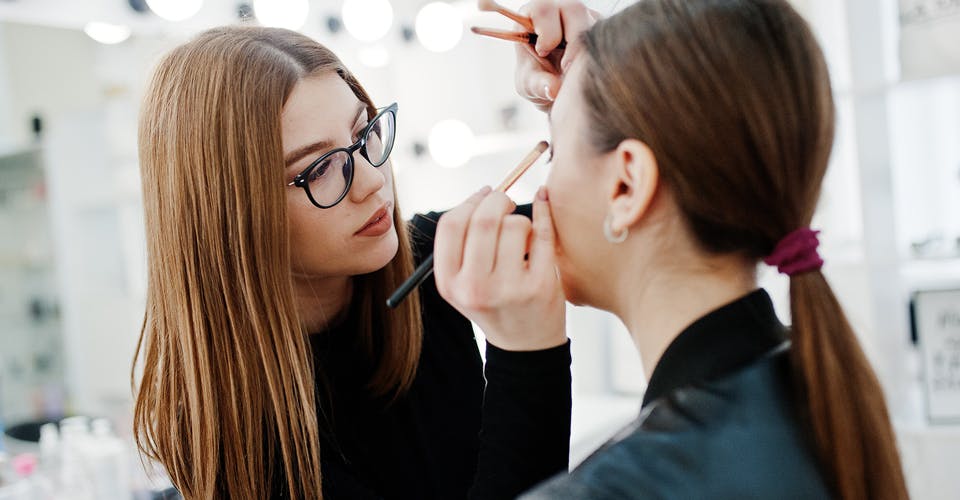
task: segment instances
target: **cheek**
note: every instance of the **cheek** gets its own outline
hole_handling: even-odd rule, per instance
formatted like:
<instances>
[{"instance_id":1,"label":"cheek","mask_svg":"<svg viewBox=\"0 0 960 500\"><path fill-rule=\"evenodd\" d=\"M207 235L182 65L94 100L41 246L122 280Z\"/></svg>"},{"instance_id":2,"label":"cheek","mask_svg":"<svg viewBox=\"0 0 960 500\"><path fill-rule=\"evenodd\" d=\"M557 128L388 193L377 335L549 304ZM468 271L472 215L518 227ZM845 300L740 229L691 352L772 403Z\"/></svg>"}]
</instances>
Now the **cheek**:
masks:
<instances>
[{"instance_id":1,"label":"cheek","mask_svg":"<svg viewBox=\"0 0 960 500\"><path fill-rule=\"evenodd\" d=\"M574 201L576 194L575 189L576 179L572 168L559 162L555 162L551 167L546 181L546 185L552 205L565 205Z\"/></svg>"},{"instance_id":2,"label":"cheek","mask_svg":"<svg viewBox=\"0 0 960 500\"><path fill-rule=\"evenodd\" d=\"M356 219L350 211L353 207L345 200L331 209L320 209L312 205L302 192L290 194L287 203L287 212L292 271L298 274L317 276L334 276L366 274L384 267L395 256L399 243L395 228L384 237L376 240L364 241L353 237L354 228L349 221ZM391 184L384 189L393 189Z\"/></svg>"},{"instance_id":3,"label":"cheek","mask_svg":"<svg viewBox=\"0 0 960 500\"><path fill-rule=\"evenodd\" d=\"M386 184L388 186L393 186L393 171L392 160L387 160L387 162L378 169L384 175Z\"/></svg>"},{"instance_id":4,"label":"cheek","mask_svg":"<svg viewBox=\"0 0 960 500\"><path fill-rule=\"evenodd\" d=\"M337 219L332 212L336 209L321 210L311 204L303 192L299 191L288 196L287 209L288 231L291 256L291 263L295 271L305 272L317 267L317 257L325 253L317 250L334 246L339 239L331 236L338 234Z\"/></svg>"},{"instance_id":5,"label":"cheek","mask_svg":"<svg viewBox=\"0 0 960 500\"><path fill-rule=\"evenodd\" d=\"M552 215L557 237L557 262L566 296L571 302L576 295L577 256L581 253L579 235L584 232L583 221L578 209L581 204L582 184L578 190L578 181L574 166L554 165L550 172L546 183L549 195Z\"/></svg>"},{"instance_id":6,"label":"cheek","mask_svg":"<svg viewBox=\"0 0 960 500\"><path fill-rule=\"evenodd\" d=\"M547 186L551 202L551 209L557 236L557 263L566 297L572 303L580 305L588 302L584 284L589 283L589 278L596 270L592 268L598 263L598 237L602 239L602 196L595 176L589 175L594 166L584 163L557 163L551 171L547 180Z\"/></svg>"},{"instance_id":7,"label":"cheek","mask_svg":"<svg viewBox=\"0 0 960 500\"><path fill-rule=\"evenodd\" d=\"M582 233L590 213L596 206L597 200L594 195L592 180L588 174L590 167L575 161L568 161L555 164L550 172L546 183L550 199L555 224L562 240L577 240L575 236Z\"/></svg>"}]
</instances>

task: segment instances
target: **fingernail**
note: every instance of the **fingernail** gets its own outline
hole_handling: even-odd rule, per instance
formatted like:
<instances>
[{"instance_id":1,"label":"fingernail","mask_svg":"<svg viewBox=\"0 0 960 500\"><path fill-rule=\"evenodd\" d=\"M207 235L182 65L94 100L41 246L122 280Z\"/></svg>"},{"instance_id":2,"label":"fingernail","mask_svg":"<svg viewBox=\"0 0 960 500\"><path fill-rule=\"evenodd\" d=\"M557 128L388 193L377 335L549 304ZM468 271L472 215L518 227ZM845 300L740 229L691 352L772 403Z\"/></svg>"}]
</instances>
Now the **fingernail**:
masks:
<instances>
[{"instance_id":1,"label":"fingernail","mask_svg":"<svg viewBox=\"0 0 960 500\"><path fill-rule=\"evenodd\" d=\"M476 196L489 194L492 190L492 189L489 185L481 188L475 195Z\"/></svg>"},{"instance_id":2,"label":"fingernail","mask_svg":"<svg viewBox=\"0 0 960 500\"><path fill-rule=\"evenodd\" d=\"M540 201L548 201L548 195L547 190L545 186L541 186L538 190L536 195L536 199Z\"/></svg>"},{"instance_id":3,"label":"fingernail","mask_svg":"<svg viewBox=\"0 0 960 500\"><path fill-rule=\"evenodd\" d=\"M555 100L554 99L551 95L549 85L544 85L544 94L547 99L551 101Z\"/></svg>"}]
</instances>

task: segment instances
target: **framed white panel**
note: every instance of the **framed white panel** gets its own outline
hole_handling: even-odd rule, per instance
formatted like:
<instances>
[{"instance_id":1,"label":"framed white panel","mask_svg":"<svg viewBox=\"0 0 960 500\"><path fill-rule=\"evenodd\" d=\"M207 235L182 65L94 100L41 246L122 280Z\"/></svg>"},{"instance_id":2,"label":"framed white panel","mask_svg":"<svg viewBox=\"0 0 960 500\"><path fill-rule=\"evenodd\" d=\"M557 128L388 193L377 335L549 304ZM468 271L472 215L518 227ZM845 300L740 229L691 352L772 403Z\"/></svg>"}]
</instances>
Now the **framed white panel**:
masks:
<instances>
[{"instance_id":1,"label":"framed white panel","mask_svg":"<svg viewBox=\"0 0 960 500\"><path fill-rule=\"evenodd\" d=\"M914 296L914 308L916 331L924 362L924 387L926 395L928 417L932 423L960 423L960 289L937 291L919 291Z\"/></svg>"}]
</instances>

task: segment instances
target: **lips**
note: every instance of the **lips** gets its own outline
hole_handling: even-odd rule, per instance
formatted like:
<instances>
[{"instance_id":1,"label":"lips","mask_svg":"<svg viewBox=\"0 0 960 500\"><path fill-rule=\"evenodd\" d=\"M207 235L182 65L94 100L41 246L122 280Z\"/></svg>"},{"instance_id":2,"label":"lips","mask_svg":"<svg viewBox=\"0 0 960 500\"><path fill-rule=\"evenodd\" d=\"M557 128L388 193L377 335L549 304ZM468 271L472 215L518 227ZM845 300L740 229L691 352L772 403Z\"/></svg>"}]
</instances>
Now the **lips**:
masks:
<instances>
[{"instance_id":1,"label":"lips","mask_svg":"<svg viewBox=\"0 0 960 500\"><path fill-rule=\"evenodd\" d=\"M361 228L353 234L358 235L371 227L376 225L381 222L384 218L389 217L389 210L390 204L386 203L371 216Z\"/></svg>"}]
</instances>

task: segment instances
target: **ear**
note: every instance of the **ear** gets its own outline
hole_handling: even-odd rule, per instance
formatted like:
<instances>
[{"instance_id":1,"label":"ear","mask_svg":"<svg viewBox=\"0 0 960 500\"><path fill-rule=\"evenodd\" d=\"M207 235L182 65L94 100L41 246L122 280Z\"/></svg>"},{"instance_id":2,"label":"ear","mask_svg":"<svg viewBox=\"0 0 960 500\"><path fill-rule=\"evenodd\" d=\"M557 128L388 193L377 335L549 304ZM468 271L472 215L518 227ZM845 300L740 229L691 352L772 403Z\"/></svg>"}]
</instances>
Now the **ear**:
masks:
<instances>
[{"instance_id":1,"label":"ear","mask_svg":"<svg viewBox=\"0 0 960 500\"><path fill-rule=\"evenodd\" d=\"M611 229L617 233L636 224L648 211L659 183L659 171L657 162L652 150L644 142L634 139L625 139L607 157L608 166L612 171L613 182L609 194L609 212L612 216Z\"/></svg>"}]
</instances>

